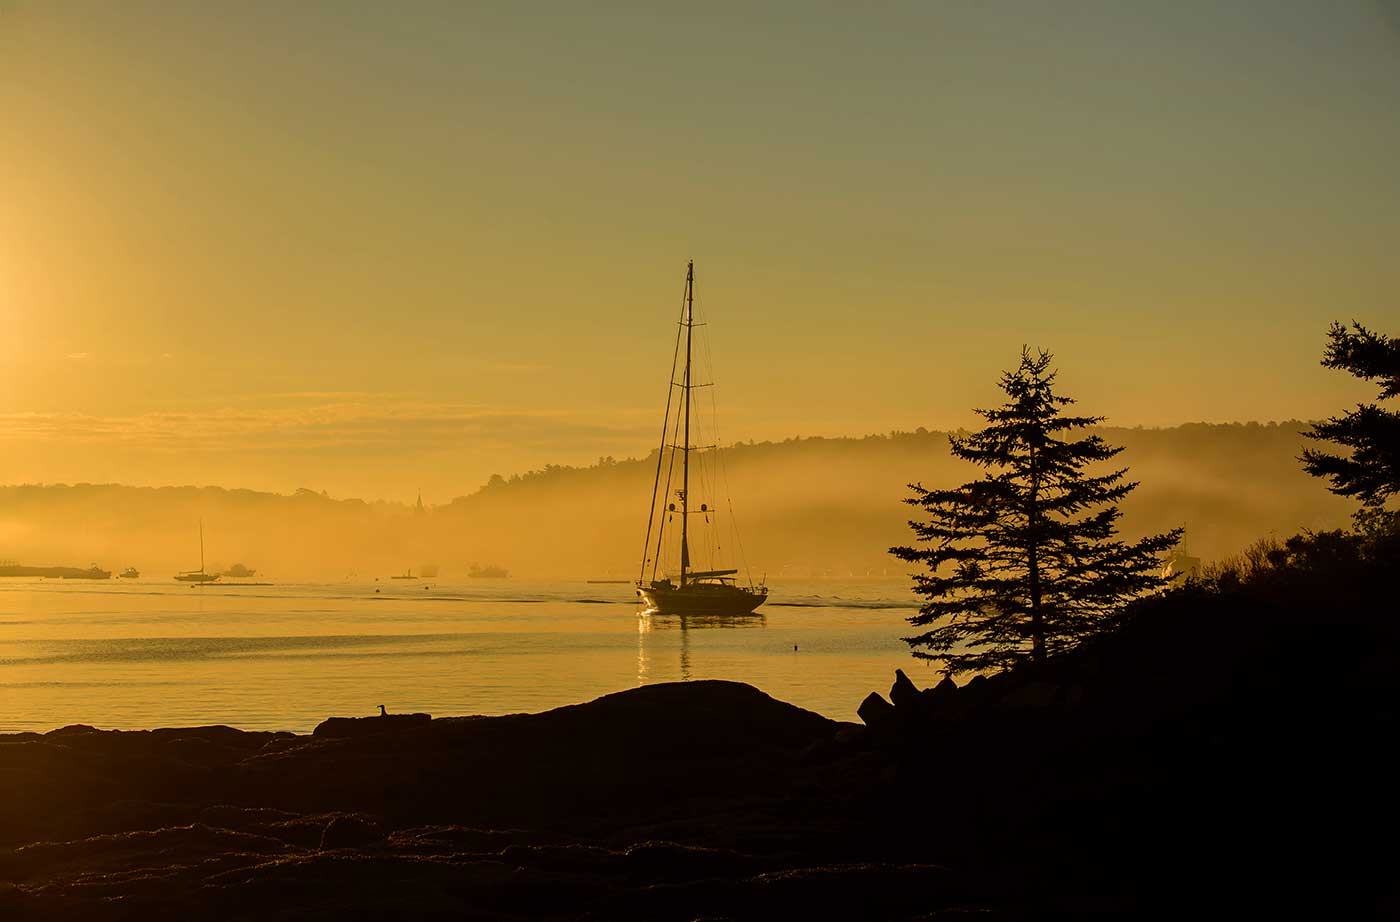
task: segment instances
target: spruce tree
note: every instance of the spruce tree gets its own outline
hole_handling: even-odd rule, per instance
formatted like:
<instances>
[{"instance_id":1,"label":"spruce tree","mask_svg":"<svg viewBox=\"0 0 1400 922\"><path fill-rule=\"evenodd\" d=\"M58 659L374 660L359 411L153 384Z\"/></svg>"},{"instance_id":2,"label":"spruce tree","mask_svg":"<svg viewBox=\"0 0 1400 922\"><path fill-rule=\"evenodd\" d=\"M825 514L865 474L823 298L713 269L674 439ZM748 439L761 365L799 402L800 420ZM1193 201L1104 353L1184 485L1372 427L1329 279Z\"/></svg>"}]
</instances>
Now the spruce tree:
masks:
<instances>
[{"instance_id":1,"label":"spruce tree","mask_svg":"<svg viewBox=\"0 0 1400 922\"><path fill-rule=\"evenodd\" d=\"M986 470L985 476L954 489L933 490L911 483L912 496L904 500L927 514L927 520L909 522L918 544L889 549L898 558L927 567L914 575L914 591L927 600L909 623L929 630L907 639L915 657L940 662L945 674L1008 669L1026 662L1039 663L1101 630L1126 601L1163 585L1157 556L1177 545L1182 529L1128 543L1116 538L1120 501L1138 485L1125 480L1126 468L1092 475L1089 470L1121 452L1093 433L1074 439L1074 433L1102 422L1104 418L1063 415L1073 399L1055 394L1050 353L1023 350L1019 366L999 382L1010 399L1000 408L977 411L989 424L979 432L950 438L951 453Z\"/></svg>"},{"instance_id":2,"label":"spruce tree","mask_svg":"<svg viewBox=\"0 0 1400 922\"><path fill-rule=\"evenodd\" d=\"M1330 492L1360 500L1362 505L1357 522L1394 517L1383 509L1386 500L1400 492L1400 412L1384 409L1374 404L1360 404L1352 411L1316 424L1305 435L1311 439L1336 443L1351 450L1344 456L1307 448L1300 459L1309 474L1331 480ZM1381 388L1378 400L1400 398L1400 339L1383 337L1353 321L1352 328L1334 322L1329 331L1329 341L1321 365L1344 370L1365 381L1379 380Z\"/></svg>"}]
</instances>

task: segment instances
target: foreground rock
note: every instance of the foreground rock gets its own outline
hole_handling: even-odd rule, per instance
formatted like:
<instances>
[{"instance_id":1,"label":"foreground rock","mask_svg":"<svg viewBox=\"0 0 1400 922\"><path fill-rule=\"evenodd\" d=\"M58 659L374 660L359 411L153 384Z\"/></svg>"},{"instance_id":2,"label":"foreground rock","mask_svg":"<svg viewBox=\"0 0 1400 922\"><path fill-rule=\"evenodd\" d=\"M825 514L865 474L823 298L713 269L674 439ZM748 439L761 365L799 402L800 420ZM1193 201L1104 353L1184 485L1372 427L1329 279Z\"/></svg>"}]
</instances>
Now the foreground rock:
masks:
<instances>
[{"instance_id":1,"label":"foreground rock","mask_svg":"<svg viewBox=\"0 0 1400 922\"><path fill-rule=\"evenodd\" d=\"M312 736L328 738L363 737L391 733L409 732L426 728L431 721L431 715L420 713L384 715L360 718L330 717L314 728Z\"/></svg>"},{"instance_id":2,"label":"foreground rock","mask_svg":"<svg viewBox=\"0 0 1400 922\"><path fill-rule=\"evenodd\" d=\"M698 682L651 686L536 715L384 722L378 728L314 735L244 733L224 727L115 733L86 727L0 738L0 777L27 797L0 799L0 878L15 885L0 892L5 918L301 918L311 915L488 918L762 918L792 910L819 917L824 908L874 906L887 918L909 918L957 895L953 873L897 854L880 858L853 848L843 829L874 766L859 746L835 741L844 726L732 682Z\"/></svg>"}]
</instances>

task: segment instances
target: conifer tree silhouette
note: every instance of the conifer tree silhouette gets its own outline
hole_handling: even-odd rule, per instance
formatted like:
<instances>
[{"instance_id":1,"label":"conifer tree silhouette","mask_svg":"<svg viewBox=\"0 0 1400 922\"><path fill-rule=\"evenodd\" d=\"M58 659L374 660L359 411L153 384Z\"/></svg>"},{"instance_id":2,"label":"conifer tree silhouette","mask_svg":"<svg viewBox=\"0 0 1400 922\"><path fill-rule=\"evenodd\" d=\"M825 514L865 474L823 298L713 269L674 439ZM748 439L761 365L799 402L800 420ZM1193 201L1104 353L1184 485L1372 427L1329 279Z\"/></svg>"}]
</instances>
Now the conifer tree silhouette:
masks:
<instances>
[{"instance_id":1,"label":"conifer tree silhouette","mask_svg":"<svg viewBox=\"0 0 1400 922\"><path fill-rule=\"evenodd\" d=\"M1378 518L1393 522L1396 514L1383 510L1387 499L1400 493L1400 412L1384 409L1374 404L1359 404L1354 410L1314 425L1305 435L1314 440L1332 442L1350 449L1347 456L1307 448L1300 458L1309 474L1331 480L1330 492L1358 499L1363 507L1357 514L1358 524L1375 523ZM1329 331L1329 340L1321 365L1344 370L1365 381L1380 380L1379 401L1400 397L1400 339L1384 337L1353 321L1351 328L1334 321Z\"/></svg>"},{"instance_id":2,"label":"conifer tree silhouette","mask_svg":"<svg viewBox=\"0 0 1400 922\"><path fill-rule=\"evenodd\" d=\"M1124 480L1126 468L1092 475L1087 467L1110 460L1121 451L1093 433L1073 440L1072 433L1102 422L1104 418L1062 415L1073 399L1055 395L1051 354L1023 349L1018 369L1003 375L1000 385L1010 399L1000 408L976 411L989 423L983 430L949 440L952 454L987 470L982 478L953 489L932 490L910 483L914 495L904 500L927 514L927 521L910 521L918 545L890 548L892 555L927 568L914 576L914 591L927 600L909 623L929 630L906 639L915 657L943 663L944 674L1010 668L1026 662L1036 664L1100 631L1126 601L1163 585L1158 556L1178 544L1181 528L1129 544L1117 539L1118 503L1138 485Z\"/></svg>"}]
</instances>

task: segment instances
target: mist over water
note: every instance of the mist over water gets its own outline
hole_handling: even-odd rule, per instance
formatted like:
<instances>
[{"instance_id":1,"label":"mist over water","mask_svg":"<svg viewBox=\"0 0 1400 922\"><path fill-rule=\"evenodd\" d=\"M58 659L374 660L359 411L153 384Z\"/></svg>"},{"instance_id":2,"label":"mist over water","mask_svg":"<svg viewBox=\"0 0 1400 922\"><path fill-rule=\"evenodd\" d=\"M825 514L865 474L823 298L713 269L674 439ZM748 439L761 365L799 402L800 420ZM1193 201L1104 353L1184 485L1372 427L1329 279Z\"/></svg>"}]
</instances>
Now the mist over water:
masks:
<instances>
[{"instance_id":1,"label":"mist over water","mask_svg":"<svg viewBox=\"0 0 1400 922\"><path fill-rule=\"evenodd\" d=\"M161 579L95 583L55 580L0 581L0 732L44 731L76 723L119 729L216 724L307 732L327 716L371 715L384 703L390 712L426 711L437 716L530 712L571 704L641 684L715 678L749 682L774 696L838 719L855 720L855 709L868 691L889 686L894 668L908 668L921 685L925 677L900 640L914 606L903 579L787 581L755 618L730 619L639 616L631 586L556 582L493 582L487 585L390 580L192 588Z\"/></svg>"},{"instance_id":2,"label":"mist over water","mask_svg":"<svg viewBox=\"0 0 1400 922\"><path fill-rule=\"evenodd\" d=\"M208 566L214 573L241 561L269 581L381 576L436 565L444 579L464 580L473 564L501 566L517 577L540 579L637 578L657 462L655 454L639 460L605 460L586 468L555 467L494 479L471 494L427 507L330 497L306 488L287 495L211 487L141 488L102 484L0 486L0 557L28 565L98 566L116 573L130 565L152 579L200 567L200 521ZM908 540L907 483L953 487L982 473L950 456L946 432L918 431L877 436L732 445L722 452L725 489L694 483L694 500L717 506L727 495L722 527L698 516L692 523L692 553L721 542L717 565L740 565L755 581L767 574L777 588L807 577L893 576L904 571L885 551ZM1171 429L1104 428L1103 437L1126 450L1112 462L1142 484L1123 504L1123 532L1129 538L1184 526L1186 550L1206 560L1237 553L1262 535L1341 527L1352 511L1347 501L1320 489L1296 462L1305 445L1301 423L1179 426Z\"/></svg>"},{"instance_id":3,"label":"mist over water","mask_svg":"<svg viewBox=\"0 0 1400 922\"><path fill-rule=\"evenodd\" d=\"M705 678L734 679L833 718L850 719L868 691L888 688L894 668L905 667L920 685L935 679L902 644L915 603L901 566L885 549L908 538L907 482L953 485L975 474L949 461L945 433L915 432L865 438L736 445L725 453L752 578L766 578L773 592L756 621L638 619L632 586L587 579L634 579L655 460L604 462L589 468L552 468L494 482L447 505L423 508L335 499L305 490L286 496L210 488L139 489L103 485L0 487L0 555L33 564L140 568L137 580L0 579L0 730L46 730L72 723L121 728L224 723L245 728L308 731L327 716L419 711L455 715L540 711L646 683ZM1121 459L1143 486L1123 505L1128 536L1186 525L1186 548L1203 559L1234 552L1260 535L1342 525L1346 502L1317 488L1298 466L1299 425L1112 429L1107 436L1128 446ZM170 576L198 565L201 520L211 572L240 560L256 569L258 586L221 582L193 589ZM511 571L511 579L469 579L473 562ZM441 579L389 579L440 564Z\"/></svg>"}]
</instances>

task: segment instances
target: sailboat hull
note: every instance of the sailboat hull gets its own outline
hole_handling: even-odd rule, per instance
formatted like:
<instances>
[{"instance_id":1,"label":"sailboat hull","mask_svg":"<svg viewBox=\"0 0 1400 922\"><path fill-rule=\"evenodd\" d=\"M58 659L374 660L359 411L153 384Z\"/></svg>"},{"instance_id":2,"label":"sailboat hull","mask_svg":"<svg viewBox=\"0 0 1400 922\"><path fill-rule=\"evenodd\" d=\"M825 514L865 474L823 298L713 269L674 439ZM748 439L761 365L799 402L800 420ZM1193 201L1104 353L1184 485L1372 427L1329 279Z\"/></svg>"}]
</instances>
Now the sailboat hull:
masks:
<instances>
[{"instance_id":1,"label":"sailboat hull","mask_svg":"<svg viewBox=\"0 0 1400 922\"><path fill-rule=\"evenodd\" d=\"M664 614L687 614L742 615L753 613L767 598L767 593L726 584L695 583L682 587L651 586L638 588L637 592L649 612Z\"/></svg>"}]
</instances>

